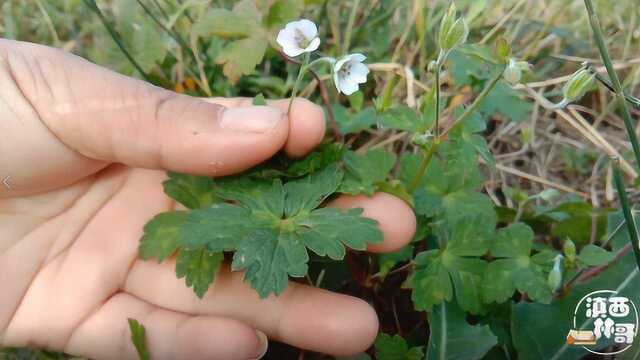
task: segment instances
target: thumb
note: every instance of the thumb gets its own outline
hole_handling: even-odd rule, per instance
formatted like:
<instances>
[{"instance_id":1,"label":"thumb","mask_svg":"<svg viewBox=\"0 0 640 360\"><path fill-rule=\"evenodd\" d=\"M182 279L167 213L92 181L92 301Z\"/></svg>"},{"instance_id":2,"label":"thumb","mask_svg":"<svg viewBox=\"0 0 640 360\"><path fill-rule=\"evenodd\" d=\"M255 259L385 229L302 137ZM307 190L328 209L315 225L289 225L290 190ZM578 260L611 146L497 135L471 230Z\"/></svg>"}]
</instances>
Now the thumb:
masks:
<instances>
[{"instance_id":1,"label":"thumb","mask_svg":"<svg viewBox=\"0 0 640 360\"><path fill-rule=\"evenodd\" d=\"M28 43L0 40L0 59L5 58L0 64L0 72L8 70L17 90L33 109L33 117L44 124L48 130L70 150L81 154L88 158L108 162L120 162L134 167L159 168L196 174L225 175L241 171L267 159L284 146L289 132L288 120L282 109L266 106L249 106L229 108L165 90L102 68L80 58L55 49ZM45 144L52 141L41 141Z\"/></svg>"}]
</instances>

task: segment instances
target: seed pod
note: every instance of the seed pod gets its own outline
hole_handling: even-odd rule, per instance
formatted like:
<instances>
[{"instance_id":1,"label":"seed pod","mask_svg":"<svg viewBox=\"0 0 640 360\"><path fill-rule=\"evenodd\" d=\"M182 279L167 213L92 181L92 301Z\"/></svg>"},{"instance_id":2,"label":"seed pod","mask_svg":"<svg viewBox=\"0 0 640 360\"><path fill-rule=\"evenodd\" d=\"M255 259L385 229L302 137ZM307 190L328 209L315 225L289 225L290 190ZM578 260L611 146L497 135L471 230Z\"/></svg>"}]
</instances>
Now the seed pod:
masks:
<instances>
[{"instance_id":1,"label":"seed pod","mask_svg":"<svg viewBox=\"0 0 640 360\"><path fill-rule=\"evenodd\" d=\"M563 90L564 100L569 103L579 100L589 89L592 85L595 79L595 75L583 67L572 75L568 82L564 85Z\"/></svg>"}]
</instances>

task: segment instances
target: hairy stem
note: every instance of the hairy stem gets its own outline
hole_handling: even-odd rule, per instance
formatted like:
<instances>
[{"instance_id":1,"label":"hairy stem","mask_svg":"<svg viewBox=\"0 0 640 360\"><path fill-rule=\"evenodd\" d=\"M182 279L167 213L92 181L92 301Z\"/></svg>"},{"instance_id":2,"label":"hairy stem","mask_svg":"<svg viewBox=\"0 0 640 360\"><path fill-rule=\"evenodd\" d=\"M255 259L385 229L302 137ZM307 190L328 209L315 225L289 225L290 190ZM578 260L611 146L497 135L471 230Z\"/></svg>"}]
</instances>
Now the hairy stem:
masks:
<instances>
[{"instance_id":1,"label":"hairy stem","mask_svg":"<svg viewBox=\"0 0 640 360\"><path fill-rule=\"evenodd\" d=\"M432 158L436 151L439 144L439 139L435 138L428 149L425 151L423 151L423 157L417 171L416 172L411 180L407 190L410 194L416 189L420 182Z\"/></svg>"},{"instance_id":2,"label":"hairy stem","mask_svg":"<svg viewBox=\"0 0 640 360\"><path fill-rule=\"evenodd\" d=\"M460 126L469 118L472 113L476 111L479 106L485 99L492 90L494 89L498 82L502 77L504 68L496 75L475 99L473 103L469 106L459 118L454 121L453 125L443 132L441 136L442 137L446 136L449 132L455 128Z\"/></svg>"},{"instance_id":3,"label":"hairy stem","mask_svg":"<svg viewBox=\"0 0 640 360\"><path fill-rule=\"evenodd\" d=\"M301 81L305 72L306 72L309 63L309 59L310 55L307 51L304 56L304 59L299 70L296 81L295 82L293 87L291 96L287 112L288 115L290 113L293 102L297 94L298 89Z\"/></svg>"}]
</instances>

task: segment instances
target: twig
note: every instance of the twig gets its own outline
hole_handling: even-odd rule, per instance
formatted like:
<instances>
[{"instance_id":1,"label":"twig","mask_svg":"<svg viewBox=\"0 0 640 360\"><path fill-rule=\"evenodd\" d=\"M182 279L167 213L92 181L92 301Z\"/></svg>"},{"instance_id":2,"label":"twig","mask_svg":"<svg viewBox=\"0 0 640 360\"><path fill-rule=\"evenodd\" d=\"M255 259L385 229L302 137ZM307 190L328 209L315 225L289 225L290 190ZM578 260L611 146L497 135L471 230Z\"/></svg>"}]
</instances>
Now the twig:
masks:
<instances>
[{"instance_id":1,"label":"twig","mask_svg":"<svg viewBox=\"0 0 640 360\"><path fill-rule=\"evenodd\" d=\"M504 172L524 178L528 180L536 182L559 190L574 194L586 199L590 195L581 191L575 190L567 186L560 184L558 184L543 178L523 172L514 168L509 167L501 164L495 164L496 168ZM480 161L484 162L481 158Z\"/></svg>"}]
</instances>

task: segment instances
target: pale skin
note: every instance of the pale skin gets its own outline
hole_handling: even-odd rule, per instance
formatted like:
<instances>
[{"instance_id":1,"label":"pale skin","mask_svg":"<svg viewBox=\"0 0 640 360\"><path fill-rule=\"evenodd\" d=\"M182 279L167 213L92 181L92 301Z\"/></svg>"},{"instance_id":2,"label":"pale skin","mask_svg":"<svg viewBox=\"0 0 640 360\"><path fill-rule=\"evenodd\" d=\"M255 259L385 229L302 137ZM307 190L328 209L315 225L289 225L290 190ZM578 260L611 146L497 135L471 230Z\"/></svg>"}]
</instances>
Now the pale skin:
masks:
<instances>
[{"instance_id":1,"label":"pale skin","mask_svg":"<svg viewBox=\"0 0 640 360\"><path fill-rule=\"evenodd\" d=\"M147 340L153 359L258 359L267 350L267 337L305 349L336 355L353 354L368 349L378 332L378 321L374 310L363 300L292 282L282 295L262 300L242 279L242 274L223 268L204 298L199 300L183 281L175 278L173 259L161 263L137 260L137 248L144 224L156 214L177 207L161 190L166 170L213 176L234 174L262 162L283 149L290 157L300 157L312 150L324 137L325 125L321 108L308 101L298 98L287 116L288 100L270 102L268 106L251 106L251 99L201 99L179 95L115 73L58 50L42 46L0 39L0 181L9 176L8 187L0 183L0 346L26 346L46 348L98 359L136 359L135 349L130 342L126 318L135 318L147 327ZM415 218L410 208L400 199L380 193L370 197L340 197L327 206L364 208L366 216L377 219L384 234L384 243L368 248L372 253L396 250L410 241L415 230Z\"/></svg>"}]
</instances>

